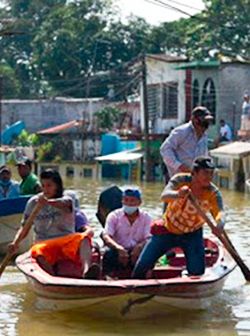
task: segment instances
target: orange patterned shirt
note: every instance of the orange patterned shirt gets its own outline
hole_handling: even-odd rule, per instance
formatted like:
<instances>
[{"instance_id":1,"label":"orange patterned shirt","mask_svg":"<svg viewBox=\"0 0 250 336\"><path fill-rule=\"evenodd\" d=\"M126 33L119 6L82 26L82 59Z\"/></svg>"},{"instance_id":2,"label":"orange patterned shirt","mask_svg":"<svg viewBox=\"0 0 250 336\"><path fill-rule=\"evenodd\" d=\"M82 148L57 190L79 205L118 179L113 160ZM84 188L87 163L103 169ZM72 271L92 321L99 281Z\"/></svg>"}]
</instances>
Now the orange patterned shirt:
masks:
<instances>
[{"instance_id":1,"label":"orange patterned shirt","mask_svg":"<svg viewBox=\"0 0 250 336\"><path fill-rule=\"evenodd\" d=\"M192 204L189 199L185 199L177 199L169 200L166 211L164 217L165 226L169 232L176 234L180 234L192 232L197 230L205 223L203 218L198 214L196 208ZM205 189L199 201L201 207L205 212L210 211L216 221L220 220L223 209L223 203L222 196L219 190L215 185L211 183L210 186ZM174 176L169 182L166 189L173 190L177 190L185 185L190 187L192 179L191 174L182 173Z\"/></svg>"}]
</instances>

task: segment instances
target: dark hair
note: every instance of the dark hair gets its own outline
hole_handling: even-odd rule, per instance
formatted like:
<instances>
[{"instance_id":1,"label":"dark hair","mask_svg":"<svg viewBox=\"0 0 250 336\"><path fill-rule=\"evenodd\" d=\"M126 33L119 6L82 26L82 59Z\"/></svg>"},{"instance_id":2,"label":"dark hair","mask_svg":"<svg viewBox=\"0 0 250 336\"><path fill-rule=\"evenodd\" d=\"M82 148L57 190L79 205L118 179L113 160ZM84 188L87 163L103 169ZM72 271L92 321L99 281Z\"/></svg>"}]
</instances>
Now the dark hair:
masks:
<instances>
[{"instance_id":1,"label":"dark hair","mask_svg":"<svg viewBox=\"0 0 250 336\"><path fill-rule=\"evenodd\" d=\"M47 169L43 171L42 171L40 175L40 179L42 180L45 179L49 179L53 181L56 185L57 187L57 191L55 197L58 198L63 196L63 183L62 179L60 175L57 170L51 169Z\"/></svg>"},{"instance_id":2,"label":"dark hair","mask_svg":"<svg viewBox=\"0 0 250 336\"><path fill-rule=\"evenodd\" d=\"M198 171L202 169L209 169L214 170L215 168L214 162L213 161L211 157L203 156L199 156L201 157L198 157L193 161L192 170L197 172Z\"/></svg>"}]
</instances>

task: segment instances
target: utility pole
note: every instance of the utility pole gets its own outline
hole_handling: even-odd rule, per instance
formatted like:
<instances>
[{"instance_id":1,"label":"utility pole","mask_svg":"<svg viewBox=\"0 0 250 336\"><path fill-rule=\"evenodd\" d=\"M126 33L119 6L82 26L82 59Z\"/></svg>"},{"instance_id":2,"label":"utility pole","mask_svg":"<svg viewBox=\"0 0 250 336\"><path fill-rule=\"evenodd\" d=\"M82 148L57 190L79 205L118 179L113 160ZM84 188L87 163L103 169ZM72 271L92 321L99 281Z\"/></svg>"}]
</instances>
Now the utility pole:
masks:
<instances>
[{"instance_id":1,"label":"utility pole","mask_svg":"<svg viewBox=\"0 0 250 336\"><path fill-rule=\"evenodd\" d=\"M150 155L149 134L149 124L148 105L147 84L147 79L146 81L147 75L146 60L146 56L142 54L142 81L143 101L143 109L144 129L144 136L145 156L145 177L146 181L150 181L151 179L151 172Z\"/></svg>"},{"instance_id":2,"label":"utility pole","mask_svg":"<svg viewBox=\"0 0 250 336\"><path fill-rule=\"evenodd\" d=\"M232 126L233 134L233 138L235 138L237 134L235 125L236 109L236 103L234 100L232 104L233 105L232 108L233 109L232 112Z\"/></svg>"},{"instance_id":3,"label":"utility pole","mask_svg":"<svg viewBox=\"0 0 250 336\"><path fill-rule=\"evenodd\" d=\"M0 148L2 145L2 107L3 91L3 78L1 74L0 77Z\"/></svg>"}]
</instances>

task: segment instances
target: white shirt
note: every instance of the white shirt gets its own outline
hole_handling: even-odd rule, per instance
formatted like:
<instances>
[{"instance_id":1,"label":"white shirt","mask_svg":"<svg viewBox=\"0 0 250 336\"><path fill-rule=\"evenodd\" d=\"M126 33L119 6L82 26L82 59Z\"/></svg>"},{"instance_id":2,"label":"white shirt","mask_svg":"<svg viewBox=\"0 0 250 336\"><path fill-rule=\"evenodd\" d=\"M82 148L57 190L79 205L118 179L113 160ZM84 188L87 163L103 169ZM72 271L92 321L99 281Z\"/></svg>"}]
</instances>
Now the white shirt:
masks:
<instances>
[{"instance_id":1,"label":"white shirt","mask_svg":"<svg viewBox=\"0 0 250 336\"><path fill-rule=\"evenodd\" d=\"M230 125L225 124L225 125L220 127L220 135L221 137L225 137L228 141L231 141L232 139L232 132L230 127L228 126Z\"/></svg>"}]
</instances>

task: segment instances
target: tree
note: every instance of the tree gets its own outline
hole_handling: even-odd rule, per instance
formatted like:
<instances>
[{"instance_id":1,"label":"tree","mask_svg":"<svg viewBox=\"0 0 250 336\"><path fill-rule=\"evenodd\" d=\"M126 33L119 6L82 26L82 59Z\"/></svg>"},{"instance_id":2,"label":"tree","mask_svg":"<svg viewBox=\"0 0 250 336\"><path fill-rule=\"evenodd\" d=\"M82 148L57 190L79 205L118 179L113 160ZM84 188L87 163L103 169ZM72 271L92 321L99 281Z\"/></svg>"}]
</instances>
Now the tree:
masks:
<instances>
[{"instance_id":1,"label":"tree","mask_svg":"<svg viewBox=\"0 0 250 336\"><path fill-rule=\"evenodd\" d=\"M213 0L211 1L205 0L206 10L195 17L195 20L190 21L190 25L185 38L187 49L187 53L193 58L207 59L212 57L210 50L217 51L216 55L219 57L224 55L233 58L240 57L250 58L250 50L249 33L250 25L249 0L222 0Z\"/></svg>"},{"instance_id":2,"label":"tree","mask_svg":"<svg viewBox=\"0 0 250 336\"><path fill-rule=\"evenodd\" d=\"M15 70L8 65L3 63L4 64L0 64L0 74L3 78L3 97L5 97L7 99L15 98L20 92L20 84L15 74Z\"/></svg>"},{"instance_id":3,"label":"tree","mask_svg":"<svg viewBox=\"0 0 250 336\"><path fill-rule=\"evenodd\" d=\"M121 115L121 111L114 107L108 106L96 112L95 115L97 118L99 127L104 130L110 130L114 127L115 123L119 120L119 116Z\"/></svg>"}]
</instances>

